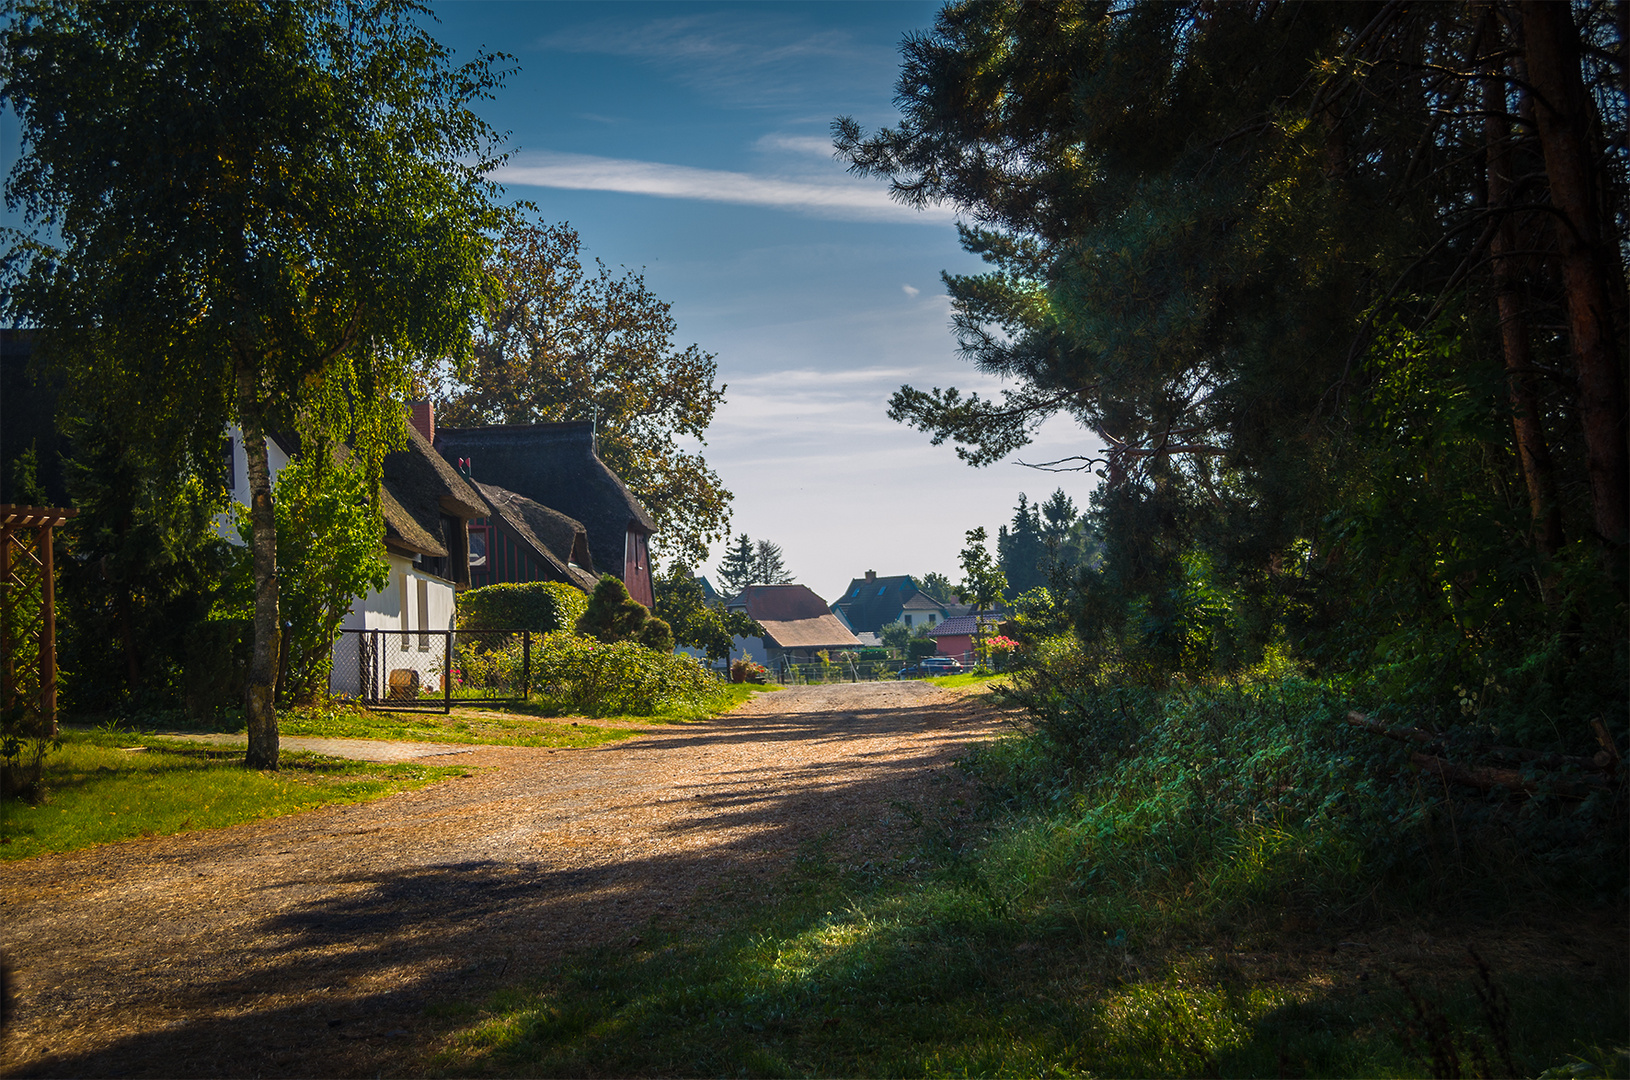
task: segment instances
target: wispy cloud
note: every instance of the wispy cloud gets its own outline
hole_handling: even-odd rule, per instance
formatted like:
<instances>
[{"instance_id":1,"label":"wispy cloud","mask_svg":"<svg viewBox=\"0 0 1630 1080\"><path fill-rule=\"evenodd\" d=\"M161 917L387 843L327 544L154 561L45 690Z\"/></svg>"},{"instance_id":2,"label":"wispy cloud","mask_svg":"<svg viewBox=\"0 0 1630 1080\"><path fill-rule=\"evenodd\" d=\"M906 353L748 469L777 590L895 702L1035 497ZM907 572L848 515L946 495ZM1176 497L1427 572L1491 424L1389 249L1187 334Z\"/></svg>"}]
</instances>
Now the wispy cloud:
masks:
<instances>
[{"instance_id":1,"label":"wispy cloud","mask_svg":"<svg viewBox=\"0 0 1630 1080\"><path fill-rule=\"evenodd\" d=\"M834 146L830 136L820 135L793 135L782 133L769 133L756 140L754 146L761 151L778 151L830 161L834 160Z\"/></svg>"},{"instance_id":2,"label":"wispy cloud","mask_svg":"<svg viewBox=\"0 0 1630 1080\"><path fill-rule=\"evenodd\" d=\"M602 19L562 29L537 40L534 45L542 50L626 57L665 71L675 81L739 106L756 107L803 97L815 87L841 87L859 80L890 85L897 59L892 49L858 41L850 31L813 26L808 19L791 12L739 9L656 19L631 25L622 19Z\"/></svg>"},{"instance_id":3,"label":"wispy cloud","mask_svg":"<svg viewBox=\"0 0 1630 1080\"><path fill-rule=\"evenodd\" d=\"M950 208L910 209L891 200L884 185L874 181L782 177L577 154L537 153L515 157L495 172L494 178L503 184L581 190L594 190L778 208L817 216L847 220L908 222L944 226L956 217Z\"/></svg>"},{"instance_id":4,"label":"wispy cloud","mask_svg":"<svg viewBox=\"0 0 1630 1080\"><path fill-rule=\"evenodd\" d=\"M920 290L909 284L902 284L901 289L908 297L915 298L920 294Z\"/></svg>"}]
</instances>

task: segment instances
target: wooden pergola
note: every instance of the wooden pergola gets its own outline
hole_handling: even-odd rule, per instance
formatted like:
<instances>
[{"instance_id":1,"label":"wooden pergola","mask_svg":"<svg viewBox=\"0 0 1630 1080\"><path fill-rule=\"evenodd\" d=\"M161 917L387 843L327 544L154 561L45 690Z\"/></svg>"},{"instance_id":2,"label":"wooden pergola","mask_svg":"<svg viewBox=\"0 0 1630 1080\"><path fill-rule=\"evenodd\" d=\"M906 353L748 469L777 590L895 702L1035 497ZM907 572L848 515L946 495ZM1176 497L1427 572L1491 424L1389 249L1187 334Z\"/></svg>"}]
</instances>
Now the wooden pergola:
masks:
<instances>
[{"instance_id":1,"label":"wooden pergola","mask_svg":"<svg viewBox=\"0 0 1630 1080\"><path fill-rule=\"evenodd\" d=\"M74 509L0 504L0 654L0 704L8 712L19 707L35 711L38 735L54 739L57 731L57 685L53 530L78 514Z\"/></svg>"}]
</instances>

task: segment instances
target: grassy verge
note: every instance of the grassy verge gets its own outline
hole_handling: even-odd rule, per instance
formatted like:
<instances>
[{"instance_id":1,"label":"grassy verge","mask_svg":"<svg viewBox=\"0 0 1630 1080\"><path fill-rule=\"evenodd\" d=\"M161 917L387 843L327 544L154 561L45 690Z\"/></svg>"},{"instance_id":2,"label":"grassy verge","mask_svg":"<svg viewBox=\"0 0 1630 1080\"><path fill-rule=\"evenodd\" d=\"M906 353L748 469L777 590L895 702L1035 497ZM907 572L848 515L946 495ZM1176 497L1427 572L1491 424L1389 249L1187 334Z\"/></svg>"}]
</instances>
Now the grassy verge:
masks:
<instances>
[{"instance_id":1,"label":"grassy verge","mask_svg":"<svg viewBox=\"0 0 1630 1080\"><path fill-rule=\"evenodd\" d=\"M978 674L965 672L951 675L930 677L924 680L934 685L946 688L957 688L975 686L988 687L993 689L1004 684L996 680L1003 680L1006 676L999 674Z\"/></svg>"},{"instance_id":2,"label":"grassy verge","mask_svg":"<svg viewBox=\"0 0 1630 1080\"><path fill-rule=\"evenodd\" d=\"M1439 1044L1472 1076L1478 1052L1503 1076L1501 1038L1519 1076L1592 1061L1598 1068L1564 1075L1622 1075L1627 996L1623 961L1597 966L1492 961L1494 983L1511 1008L1492 1022L1477 998L1482 983L1468 957L1434 943L1449 936L1478 938L1485 951L1518 956L1554 931L1532 931L1520 941L1502 941L1500 924L1444 923L1422 953L1419 933L1386 921L1332 935L1262 917L1207 945L1191 941L1196 923L1131 936L1041 912L1014 912L947 855L941 833L908 860L879 868L836 867L812 851L779 883L772 903L705 913L721 929L707 938L654 925L641 932L637 946L598 949L536 979L476 1001L440 1006L433 1015L447 1033L431 1069L447 1075L1042 1076L1421 1076L1432 1071L1430 1026L1441 1017Z\"/></svg>"},{"instance_id":3,"label":"grassy verge","mask_svg":"<svg viewBox=\"0 0 1630 1080\"><path fill-rule=\"evenodd\" d=\"M899 807L911 857L840 866L811 850L760 907L721 899L699 919L704 935L655 921L633 943L584 955L537 980L443 1010L438 1070L459 1075L1012 1075L1217 1076L1626 1075L1630 987L1622 813L1611 804L1435 803L1386 748L1358 739L1341 720L1344 701L1327 687L1292 680L1269 686L1155 695L1127 689L1079 694L1035 714L1037 730L984 745L963 764L985 787L979 814L939 818L930 808Z\"/></svg>"},{"instance_id":4,"label":"grassy verge","mask_svg":"<svg viewBox=\"0 0 1630 1080\"><path fill-rule=\"evenodd\" d=\"M241 752L120 732L63 731L61 748L46 759L47 801L35 807L9 799L0 803L0 860L14 860L51 852L62 852L144 836L157 836L224 826L301 811L332 803L360 802L419 787L461 772L462 768L404 763L387 764L343 761L285 750L278 773L263 773L242 768ZM146 746L137 752L124 748Z\"/></svg>"}]
</instances>

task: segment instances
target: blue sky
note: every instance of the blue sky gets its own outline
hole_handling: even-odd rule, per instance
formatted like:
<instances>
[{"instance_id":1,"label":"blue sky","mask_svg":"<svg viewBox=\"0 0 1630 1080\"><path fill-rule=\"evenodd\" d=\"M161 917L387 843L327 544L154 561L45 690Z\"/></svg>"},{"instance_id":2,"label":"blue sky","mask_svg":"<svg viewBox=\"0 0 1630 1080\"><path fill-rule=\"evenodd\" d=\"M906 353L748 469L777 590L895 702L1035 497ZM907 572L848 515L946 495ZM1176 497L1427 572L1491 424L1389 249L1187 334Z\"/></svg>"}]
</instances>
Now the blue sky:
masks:
<instances>
[{"instance_id":1,"label":"blue sky","mask_svg":"<svg viewBox=\"0 0 1630 1080\"><path fill-rule=\"evenodd\" d=\"M483 46L513 53L521 68L483 113L510 136L512 163L501 177L513 196L537 202L542 215L577 227L588 255L643 271L653 292L673 305L680 346L694 342L717 356L721 380L730 387L703 452L735 495L733 529L782 544L792 574L831 601L854 575L942 572L955 578L965 530L1005 523L1021 490L1042 498L1060 485L1083 506L1092 487L1089 476L1040 474L1007 461L977 471L886 416L887 397L902 383L989 389L995 385L957 357L940 271L969 272L981 265L958 247L950 210L914 212L889 201L885 184L849 176L831 154L829 124L848 114L870 129L897 119L892 100L902 36L931 26L938 5L926 3L694 3L542 4L465 2L438 6L439 38L465 56ZM1068 421L1054 420L1022 457L1034 461L1083 451L1082 434Z\"/></svg>"},{"instance_id":2,"label":"blue sky","mask_svg":"<svg viewBox=\"0 0 1630 1080\"><path fill-rule=\"evenodd\" d=\"M959 249L950 210L911 211L889 201L885 184L849 176L831 154L829 124L848 114L870 129L896 120L892 99L902 36L931 26L938 5L926 3L464 3L436 4L437 36L464 58L483 48L513 53L520 68L480 111L509 138L510 163L499 177L512 198L534 201L544 219L569 221L579 232L586 256L643 272L653 293L672 304L679 348L694 342L715 356L727 394L702 451L734 495L733 530L781 544L791 573L829 600L867 568L886 574L944 572L954 579L965 530L1005 523L1021 490L1041 499L1060 485L1082 506L1092 487L1089 476L1041 474L1006 461L977 471L886 416L887 397L903 383L990 390L997 385L957 358L940 271L969 272L981 264ZM1085 435L1066 420L1053 420L1021 456L1032 462L1086 451ZM15 124L8 115L2 146L15 154Z\"/></svg>"}]
</instances>

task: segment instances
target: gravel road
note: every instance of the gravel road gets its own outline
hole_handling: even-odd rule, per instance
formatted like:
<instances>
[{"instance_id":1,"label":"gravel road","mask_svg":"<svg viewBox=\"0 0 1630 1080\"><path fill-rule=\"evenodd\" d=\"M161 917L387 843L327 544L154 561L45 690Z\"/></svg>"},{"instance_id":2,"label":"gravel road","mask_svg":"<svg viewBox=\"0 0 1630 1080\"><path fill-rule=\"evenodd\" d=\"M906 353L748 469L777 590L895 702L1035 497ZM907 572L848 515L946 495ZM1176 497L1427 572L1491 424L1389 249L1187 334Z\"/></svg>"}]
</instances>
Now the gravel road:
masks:
<instances>
[{"instance_id":1,"label":"gravel road","mask_svg":"<svg viewBox=\"0 0 1630 1080\"><path fill-rule=\"evenodd\" d=\"M894 802L928 807L968 793L950 762L965 746L996 731L996 717L967 698L924 684L874 683L797 688L759 696L728 716L590 749L458 747L467 775L415 792L224 829L119 844L0 865L0 944L17 990L0 1066L10 1076L329 1076L411 1072L433 1044L425 1007L527 977L583 946L624 943L650 922L705 931L699 912L714 898L749 899L809 841L820 840L834 862L860 861L907 844Z\"/></svg>"}]
</instances>

